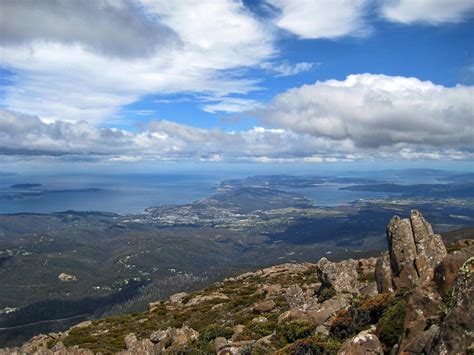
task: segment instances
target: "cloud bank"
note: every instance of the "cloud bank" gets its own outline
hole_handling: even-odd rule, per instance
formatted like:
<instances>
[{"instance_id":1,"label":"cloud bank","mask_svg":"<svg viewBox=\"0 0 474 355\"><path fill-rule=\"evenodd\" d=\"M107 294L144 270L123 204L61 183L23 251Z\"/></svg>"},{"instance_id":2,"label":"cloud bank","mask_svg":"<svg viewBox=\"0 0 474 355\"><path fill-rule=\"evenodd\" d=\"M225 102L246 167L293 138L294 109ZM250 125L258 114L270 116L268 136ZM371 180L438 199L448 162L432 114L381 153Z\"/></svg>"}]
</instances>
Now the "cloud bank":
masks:
<instances>
[{"instance_id":1,"label":"cloud bank","mask_svg":"<svg viewBox=\"0 0 474 355\"><path fill-rule=\"evenodd\" d=\"M37 117L4 110L0 110L0 155L87 155L110 161L132 161L141 159L162 160L211 160L269 162L315 162L371 159L474 159L474 88L465 86L445 87L414 78L397 77L369 74L352 75L341 81L331 80L295 88L277 96L267 106L254 111L269 128L258 127L238 132L215 129L203 129L164 120L152 121L142 131L134 132L112 128L98 128L84 121L73 123L59 121L47 124Z\"/></svg>"},{"instance_id":2,"label":"cloud bank","mask_svg":"<svg viewBox=\"0 0 474 355\"><path fill-rule=\"evenodd\" d=\"M361 148L378 148L403 144L435 147L440 148L472 149L474 145L474 87L460 85L450 88L413 78L369 74L349 75L344 81L330 80L289 90L275 97L268 107L259 113L267 123L301 133L306 133L316 137L322 137L335 141L349 140L355 146Z\"/></svg>"}]
</instances>

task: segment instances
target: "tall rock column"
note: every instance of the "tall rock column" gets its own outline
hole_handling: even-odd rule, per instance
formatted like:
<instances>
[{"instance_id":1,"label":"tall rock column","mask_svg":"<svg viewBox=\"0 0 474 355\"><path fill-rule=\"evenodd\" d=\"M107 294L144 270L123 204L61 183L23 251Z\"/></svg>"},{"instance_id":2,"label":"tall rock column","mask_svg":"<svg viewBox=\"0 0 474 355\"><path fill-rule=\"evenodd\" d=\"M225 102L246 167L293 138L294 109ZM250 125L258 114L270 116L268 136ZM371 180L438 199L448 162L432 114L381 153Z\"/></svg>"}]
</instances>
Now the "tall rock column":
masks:
<instances>
[{"instance_id":1,"label":"tall rock column","mask_svg":"<svg viewBox=\"0 0 474 355\"><path fill-rule=\"evenodd\" d=\"M432 281L435 268L443 259L448 254L440 236L434 233L431 226L424 218L418 210L412 210L409 219L402 219L398 216L393 217L387 227L387 237L389 249L389 264L386 256L380 257L376 265L376 278L379 292L391 292L396 289L405 288L410 288L414 286L422 286ZM391 282L387 279L391 278Z\"/></svg>"},{"instance_id":2,"label":"tall rock column","mask_svg":"<svg viewBox=\"0 0 474 355\"><path fill-rule=\"evenodd\" d=\"M419 283L424 284L432 280L433 278L435 267L447 256L447 252L441 237L440 235L434 234L431 226L417 210L411 210L410 220L416 247L416 252L415 265L419 278Z\"/></svg>"}]
</instances>

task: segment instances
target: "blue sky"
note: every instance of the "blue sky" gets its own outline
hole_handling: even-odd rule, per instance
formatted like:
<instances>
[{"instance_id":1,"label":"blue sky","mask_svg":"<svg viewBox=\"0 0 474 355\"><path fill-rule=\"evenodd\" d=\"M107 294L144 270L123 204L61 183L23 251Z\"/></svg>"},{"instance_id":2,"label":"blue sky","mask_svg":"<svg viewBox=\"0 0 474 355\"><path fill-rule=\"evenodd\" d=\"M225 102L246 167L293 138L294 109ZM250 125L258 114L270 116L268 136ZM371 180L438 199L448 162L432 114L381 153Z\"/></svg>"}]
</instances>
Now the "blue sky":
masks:
<instances>
[{"instance_id":1,"label":"blue sky","mask_svg":"<svg viewBox=\"0 0 474 355\"><path fill-rule=\"evenodd\" d=\"M258 78L263 89L239 97L251 98L263 102L268 102L275 95L291 88L331 79L344 80L347 75L358 73L373 73L417 78L445 86L454 86L458 84L470 85L474 84L474 72L472 68L474 57L474 47L472 43L474 36L474 19L458 24L448 24L441 26L434 26L427 24L405 25L389 23L378 20L373 23L374 32L366 38L353 38L306 40L301 40L291 35L286 35L278 41L278 47L281 53L278 60L293 63L306 62L315 63L311 69L290 76L277 76L273 73L263 70L248 69L247 76L251 78ZM203 105L188 95L173 94L168 96L148 96L123 108L122 115L139 122L150 120L156 114L163 118L204 128L219 126L228 129L248 129L259 124L253 115L237 115L233 113L209 113L202 110ZM158 102L169 99L169 103ZM148 112L133 112L143 110Z\"/></svg>"},{"instance_id":2,"label":"blue sky","mask_svg":"<svg viewBox=\"0 0 474 355\"><path fill-rule=\"evenodd\" d=\"M414 0L325 0L185 1L173 3L158 0L42 1L2 1L0 73L0 158L7 164L36 161L93 161L99 164L127 164L155 161L202 161L311 164L329 162L382 161L456 161L470 168L474 150L474 88L474 5L472 1Z\"/></svg>"}]
</instances>

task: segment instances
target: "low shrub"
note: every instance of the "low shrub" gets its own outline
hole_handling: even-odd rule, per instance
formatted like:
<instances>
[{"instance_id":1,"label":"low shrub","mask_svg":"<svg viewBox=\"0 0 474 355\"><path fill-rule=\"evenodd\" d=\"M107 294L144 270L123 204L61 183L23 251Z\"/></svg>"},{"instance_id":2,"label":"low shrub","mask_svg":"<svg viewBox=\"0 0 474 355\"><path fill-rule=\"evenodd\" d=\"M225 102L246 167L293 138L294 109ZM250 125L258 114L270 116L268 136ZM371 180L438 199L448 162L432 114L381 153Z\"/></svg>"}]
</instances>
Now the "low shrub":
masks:
<instances>
[{"instance_id":1,"label":"low shrub","mask_svg":"<svg viewBox=\"0 0 474 355\"><path fill-rule=\"evenodd\" d=\"M296 321L288 322L281 326L281 333L285 338L288 342L292 343L299 339L306 338L310 336L314 328L309 322L301 320Z\"/></svg>"},{"instance_id":2,"label":"low shrub","mask_svg":"<svg viewBox=\"0 0 474 355\"><path fill-rule=\"evenodd\" d=\"M277 325L274 323L270 322L266 322L264 323L252 323L247 326L244 332L244 335L249 337L252 339L259 339L265 336L271 335L271 334L277 330Z\"/></svg>"},{"instance_id":3,"label":"low shrub","mask_svg":"<svg viewBox=\"0 0 474 355\"><path fill-rule=\"evenodd\" d=\"M385 346L388 349L392 348L398 341L403 332L403 327L405 315L406 303L406 299L397 299L392 306L387 309L378 323L376 333L379 339Z\"/></svg>"},{"instance_id":4,"label":"low shrub","mask_svg":"<svg viewBox=\"0 0 474 355\"><path fill-rule=\"evenodd\" d=\"M336 295L336 292L334 288L330 287L326 287L322 286L322 288L318 291L317 295L318 299L318 302L321 303L325 301L330 299Z\"/></svg>"},{"instance_id":5,"label":"low shrub","mask_svg":"<svg viewBox=\"0 0 474 355\"><path fill-rule=\"evenodd\" d=\"M217 324L212 324L202 329L200 333L199 339L203 341L208 342L216 338L220 337L229 338L232 336L233 332L232 328Z\"/></svg>"}]
</instances>

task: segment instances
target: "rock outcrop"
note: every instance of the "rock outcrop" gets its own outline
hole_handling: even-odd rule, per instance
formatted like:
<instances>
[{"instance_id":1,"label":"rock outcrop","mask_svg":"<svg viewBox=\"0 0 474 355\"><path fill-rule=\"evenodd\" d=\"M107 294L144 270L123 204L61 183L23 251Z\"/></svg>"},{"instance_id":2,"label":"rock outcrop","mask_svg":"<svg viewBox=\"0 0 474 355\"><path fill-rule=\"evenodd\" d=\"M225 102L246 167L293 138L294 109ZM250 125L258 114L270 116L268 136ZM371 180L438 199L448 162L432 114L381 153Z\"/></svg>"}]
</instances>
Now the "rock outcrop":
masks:
<instances>
[{"instance_id":1,"label":"rock outcrop","mask_svg":"<svg viewBox=\"0 0 474 355\"><path fill-rule=\"evenodd\" d=\"M463 277L459 271L464 262L474 253L474 247L466 247L463 252L458 252L448 255L445 247L440 236L433 233L432 227L417 210L412 210L409 219L401 219L397 216L393 217L387 228L387 236L389 248L389 253L378 258L375 273L378 291L382 293L390 293L398 290L406 292L407 302L403 327L403 333L397 347L398 353L409 354L434 353L449 354L466 349L473 341L473 305L471 300L474 295L472 280L466 272ZM439 312L452 297L457 297L444 320L439 320Z\"/></svg>"},{"instance_id":2,"label":"rock outcrop","mask_svg":"<svg viewBox=\"0 0 474 355\"><path fill-rule=\"evenodd\" d=\"M414 286L421 286L432 281L435 268L446 256L447 252L440 235L434 234L431 226L424 218L420 212L416 210L412 210L409 219L401 219L397 216L394 216L387 227L387 235L389 250L391 281L392 286L386 278L388 273L386 257L382 256L378 261L376 269L377 281L378 287L383 291L389 291L392 289L410 288Z\"/></svg>"},{"instance_id":3,"label":"rock outcrop","mask_svg":"<svg viewBox=\"0 0 474 355\"><path fill-rule=\"evenodd\" d=\"M446 256L437 266L435 270L434 277L434 281L436 285L438 291L442 297L446 296L451 292L454 285L456 279L459 273L459 270L464 263L470 256L474 255L474 245L470 246L467 246L464 250L455 252Z\"/></svg>"},{"instance_id":4,"label":"rock outcrop","mask_svg":"<svg viewBox=\"0 0 474 355\"><path fill-rule=\"evenodd\" d=\"M446 315L440 326L439 332L435 335L430 353L437 354L460 354L465 352L474 353L474 257L470 257L462 266L459 271L459 275L456 279L446 312Z\"/></svg>"}]
</instances>

